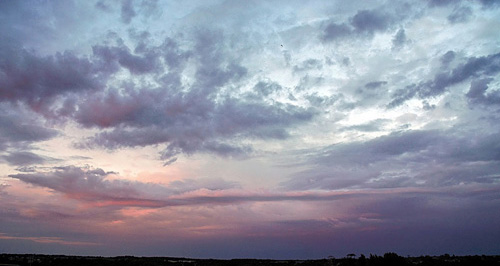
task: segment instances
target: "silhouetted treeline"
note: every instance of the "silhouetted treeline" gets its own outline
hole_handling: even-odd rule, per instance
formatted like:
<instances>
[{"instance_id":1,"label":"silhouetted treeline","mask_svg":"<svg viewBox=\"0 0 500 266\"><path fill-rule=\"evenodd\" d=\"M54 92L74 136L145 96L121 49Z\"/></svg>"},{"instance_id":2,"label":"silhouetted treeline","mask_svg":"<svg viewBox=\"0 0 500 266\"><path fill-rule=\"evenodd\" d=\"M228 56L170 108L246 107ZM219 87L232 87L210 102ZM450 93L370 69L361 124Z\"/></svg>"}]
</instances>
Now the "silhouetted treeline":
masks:
<instances>
[{"instance_id":1,"label":"silhouetted treeline","mask_svg":"<svg viewBox=\"0 0 500 266\"><path fill-rule=\"evenodd\" d=\"M495 265L500 266L500 256L451 256L447 254L439 256L402 257L395 253L387 253L382 256L370 254L370 256L350 254L343 258L338 258L330 257L325 259L311 260L274 260L252 259L237 259L227 260L205 259L174 258L168 257L136 257L130 256L108 257L86 256L44 255L18 254L0 254L0 266L35 266L39 265L48 266L85 266L95 265L104 266L155 266L159 265L194 266L248 266L259 265L288 266L296 265L299 266L371 266L415 266L491 266Z\"/></svg>"}]
</instances>

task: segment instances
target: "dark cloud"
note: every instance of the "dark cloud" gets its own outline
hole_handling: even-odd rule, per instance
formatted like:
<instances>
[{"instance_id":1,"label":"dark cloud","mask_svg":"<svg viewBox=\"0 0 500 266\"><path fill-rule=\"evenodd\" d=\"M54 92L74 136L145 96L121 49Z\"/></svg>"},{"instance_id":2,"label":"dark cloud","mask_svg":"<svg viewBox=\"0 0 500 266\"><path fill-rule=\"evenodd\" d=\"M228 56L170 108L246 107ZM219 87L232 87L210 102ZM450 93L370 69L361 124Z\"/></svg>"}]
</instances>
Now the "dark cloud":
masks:
<instances>
[{"instance_id":1,"label":"dark cloud","mask_svg":"<svg viewBox=\"0 0 500 266\"><path fill-rule=\"evenodd\" d=\"M112 7L104 0L100 0L96 2L95 7L103 11L104 11L108 12L112 10Z\"/></svg>"},{"instance_id":2,"label":"dark cloud","mask_svg":"<svg viewBox=\"0 0 500 266\"><path fill-rule=\"evenodd\" d=\"M398 49L404 46L408 41L404 29L400 29L396 34L392 40L392 45L393 43L392 49Z\"/></svg>"},{"instance_id":3,"label":"dark cloud","mask_svg":"<svg viewBox=\"0 0 500 266\"><path fill-rule=\"evenodd\" d=\"M92 56L80 57L70 52L58 53L52 56L39 56L34 52L12 45L1 45L0 50L0 101L15 103L23 102L49 119L74 119L82 126L110 130L100 132L80 146L90 147L99 146L110 148L168 144L162 158L171 163L178 153L192 154L198 152L212 153L224 156L243 156L252 150L250 146L236 143L242 138L282 139L288 137L287 127L310 120L316 114L312 109L302 108L288 104L272 104L259 99L239 99L224 87L234 87L246 77L247 71L227 47L227 39L221 30L198 30L189 35L189 45L180 46L176 40L168 38L155 47L148 42L149 33L130 31L130 36L138 42L133 51L114 33L109 33L110 41L92 46ZM134 76L148 75L150 82L138 84L134 81L124 82L117 86L113 74L125 68ZM194 69L192 79L188 85L181 83L182 72L186 67L189 59ZM257 84L256 91L263 95L278 88L279 84L268 86ZM320 62L310 60L303 63L305 68L317 66ZM124 11L130 10L132 2L127 0L123 4Z\"/></svg>"},{"instance_id":4,"label":"dark cloud","mask_svg":"<svg viewBox=\"0 0 500 266\"><path fill-rule=\"evenodd\" d=\"M283 90L282 86L275 82L268 82L260 81L254 86L253 90L258 94L264 96L269 96L269 95L280 91Z\"/></svg>"},{"instance_id":5,"label":"dark cloud","mask_svg":"<svg viewBox=\"0 0 500 266\"><path fill-rule=\"evenodd\" d=\"M70 197L89 201L131 199L138 196L139 193L132 182L118 181L119 180L111 181L105 180L106 176L113 173L109 172L105 172L101 169L88 169L71 166L54 168L54 172L46 172L26 173L9 175L9 177L18 179L24 182L38 186L49 188L55 191L63 193Z\"/></svg>"},{"instance_id":6,"label":"dark cloud","mask_svg":"<svg viewBox=\"0 0 500 266\"><path fill-rule=\"evenodd\" d=\"M123 45L117 46L109 46L99 45L93 46L93 51L94 55L100 59L102 63L108 65L109 70L113 70L117 69L118 64L119 65L129 70L133 74L142 74L160 70L159 69L159 57L154 50L138 51L143 53L139 54L141 55L132 54L128 47Z\"/></svg>"},{"instance_id":7,"label":"dark cloud","mask_svg":"<svg viewBox=\"0 0 500 266\"><path fill-rule=\"evenodd\" d=\"M162 51L164 60L167 65L171 71L178 71L184 67L187 59L192 55L192 51L185 51L181 49L176 41L170 38L166 38L162 45L158 48Z\"/></svg>"},{"instance_id":8,"label":"dark cloud","mask_svg":"<svg viewBox=\"0 0 500 266\"><path fill-rule=\"evenodd\" d=\"M457 54L453 51L447 51L441 58L441 63L446 67L455 59L456 55Z\"/></svg>"},{"instance_id":9,"label":"dark cloud","mask_svg":"<svg viewBox=\"0 0 500 266\"><path fill-rule=\"evenodd\" d=\"M15 152L11 152L7 155L0 156L1 160L2 159L11 165L21 166L25 165L42 164L48 160L52 160L52 158L49 158L41 156L31 152L23 151L17 151Z\"/></svg>"},{"instance_id":10,"label":"dark cloud","mask_svg":"<svg viewBox=\"0 0 500 266\"><path fill-rule=\"evenodd\" d=\"M332 22L326 25L322 31L321 39L324 41L331 41L340 40L352 36L361 36L365 35L372 36L378 32L383 32L391 28L396 21L404 19L405 14L399 14L394 17L391 13L383 12L379 10L359 10L355 15L348 19L347 23L338 23ZM399 39L404 38L404 29L401 35L400 33Z\"/></svg>"},{"instance_id":11,"label":"dark cloud","mask_svg":"<svg viewBox=\"0 0 500 266\"><path fill-rule=\"evenodd\" d=\"M366 83L364 87L367 89L376 89L382 86L387 84L387 82L385 81L372 81L374 82L370 82Z\"/></svg>"},{"instance_id":12,"label":"dark cloud","mask_svg":"<svg viewBox=\"0 0 500 266\"><path fill-rule=\"evenodd\" d=\"M316 93L311 93L313 94L306 95L305 98L312 106L321 107L328 107L332 105L340 100L342 100L342 95L322 96L320 96Z\"/></svg>"},{"instance_id":13,"label":"dark cloud","mask_svg":"<svg viewBox=\"0 0 500 266\"><path fill-rule=\"evenodd\" d=\"M386 156L397 156L405 153L416 152L423 150L433 143L442 139L441 135L435 131L410 131L408 132L398 132L392 133L386 136L379 137L370 141L341 144L334 145L326 149L324 156L316 158L316 162L320 164L339 163L362 164L367 164L380 160L384 160Z\"/></svg>"},{"instance_id":14,"label":"dark cloud","mask_svg":"<svg viewBox=\"0 0 500 266\"><path fill-rule=\"evenodd\" d=\"M325 41L331 41L349 36L352 32L352 29L348 26L349 25L343 24L329 23L324 30L322 38Z\"/></svg>"},{"instance_id":15,"label":"dark cloud","mask_svg":"<svg viewBox=\"0 0 500 266\"><path fill-rule=\"evenodd\" d=\"M109 128L110 130L99 133L78 146L85 147L101 146L108 148L143 146L167 143L167 148L162 154L162 158L169 162L173 162L176 155L181 153L190 154L198 152L211 153L223 156L243 156L252 150L250 146L238 144L238 140L242 138L281 139L288 137L287 127L310 120L316 114L313 109L303 108L288 104L268 103L259 98L239 98L231 95L231 91L224 90L224 86L232 86L243 80L247 73L246 68L237 63L225 49L225 41L222 31L200 31L195 34L195 41L193 50L188 51L181 49L173 39L167 39L159 47L143 47L143 53L152 55L152 59L143 59L151 67L154 58L158 59L157 66L162 66L159 58L163 58L170 71L163 76L159 76L157 86L146 88L132 84L120 90L111 89L106 93L95 94L82 101L74 115L77 122L86 127ZM122 48L103 47L94 47L94 52L102 58L111 60L102 60L108 63L114 59L118 61L121 53L129 51ZM179 80L188 58L194 63L195 69L193 83L188 87L184 87ZM258 83L254 90L263 97L282 88L279 84Z\"/></svg>"},{"instance_id":16,"label":"dark cloud","mask_svg":"<svg viewBox=\"0 0 500 266\"><path fill-rule=\"evenodd\" d=\"M133 18L137 15L134 9L134 7L132 1L133 0L124 0L123 2L122 0L121 11L121 19L123 23L128 24L130 23Z\"/></svg>"},{"instance_id":17,"label":"dark cloud","mask_svg":"<svg viewBox=\"0 0 500 266\"><path fill-rule=\"evenodd\" d=\"M452 4L456 4L460 2L461 1L451 0L429 0L428 2L430 7L438 7L447 6Z\"/></svg>"},{"instance_id":18,"label":"dark cloud","mask_svg":"<svg viewBox=\"0 0 500 266\"><path fill-rule=\"evenodd\" d=\"M489 83L494 79L490 78L486 78L472 81L470 87L469 91L467 92L466 96L471 104L495 105L500 104L500 90L495 90L487 93Z\"/></svg>"},{"instance_id":19,"label":"dark cloud","mask_svg":"<svg viewBox=\"0 0 500 266\"><path fill-rule=\"evenodd\" d=\"M392 96L392 100L388 105L389 108L395 107L412 98L416 97L423 99L443 94L447 88L451 86L475 77L486 77L491 76L500 72L500 53L479 57L469 57L465 63L460 64L450 71L445 71L437 73L432 80L406 86L404 89L396 91ZM447 52L443 58L449 57L452 59L443 59L443 61L452 60L453 56Z\"/></svg>"},{"instance_id":20,"label":"dark cloud","mask_svg":"<svg viewBox=\"0 0 500 266\"><path fill-rule=\"evenodd\" d=\"M44 112L49 108L53 101L57 96L90 91L96 91L103 87L105 77L97 66L84 57L79 57L70 52L58 53L52 56L39 56L34 52L9 44L7 45L0 45L0 101L16 102L20 101L28 103L34 111Z\"/></svg>"},{"instance_id":21,"label":"dark cloud","mask_svg":"<svg viewBox=\"0 0 500 266\"><path fill-rule=\"evenodd\" d=\"M362 142L343 143L334 145L309 156L307 160L314 165L311 169L296 174L288 181L282 184L287 188L296 189L337 189L351 187L421 187L444 186L463 184L488 184L497 182L500 177L497 173L500 169L498 162L500 161L499 145L493 141L495 135L483 135L472 137L455 135L450 132L432 131L408 131L391 134Z\"/></svg>"},{"instance_id":22,"label":"dark cloud","mask_svg":"<svg viewBox=\"0 0 500 266\"><path fill-rule=\"evenodd\" d=\"M500 6L500 3L498 1L494 0L479 0L483 6L487 7L491 7Z\"/></svg>"},{"instance_id":23,"label":"dark cloud","mask_svg":"<svg viewBox=\"0 0 500 266\"><path fill-rule=\"evenodd\" d=\"M462 23L468 21L472 15L472 10L470 7L466 6L461 6L463 7L458 7L453 10L453 11L447 18L450 23Z\"/></svg>"},{"instance_id":24,"label":"dark cloud","mask_svg":"<svg viewBox=\"0 0 500 266\"><path fill-rule=\"evenodd\" d=\"M142 146L167 143L168 147L164 155L165 160L179 153L207 152L227 156L234 156L248 152L250 148L226 142L231 139L242 137L281 139L288 136L285 128L294 124L310 120L315 114L315 110L286 105L276 104L272 105L261 102L247 102L233 98L228 98L218 103L205 98L200 98L197 92L175 97L162 96L165 92L148 92L144 90L137 94L119 98L106 98L100 103L96 100L86 109L81 109L77 114L77 119L80 123L102 127L115 127L112 131L99 133L89 140L88 144L103 146L109 148L116 148L125 146Z\"/></svg>"},{"instance_id":25,"label":"dark cloud","mask_svg":"<svg viewBox=\"0 0 500 266\"><path fill-rule=\"evenodd\" d=\"M174 182L171 188L157 184L136 182L118 179L109 180L107 176L117 174L113 172L106 172L99 168L94 168L70 166L57 167L41 172L35 169L35 172L9 175L9 177L17 179L29 184L47 188L71 198L83 201L95 203L99 206L112 206L123 207L127 206L150 207L159 207L167 205L164 200L169 196L197 189L204 188L211 190L230 188L235 185L219 180L203 180L198 185L198 181L190 180Z\"/></svg>"},{"instance_id":26,"label":"dark cloud","mask_svg":"<svg viewBox=\"0 0 500 266\"><path fill-rule=\"evenodd\" d=\"M391 23L391 19L389 15L376 10L362 10L357 12L357 14L353 16L351 20L351 24L354 28L356 32L361 33L365 33L372 34L378 31L385 31L389 27Z\"/></svg>"},{"instance_id":27,"label":"dark cloud","mask_svg":"<svg viewBox=\"0 0 500 266\"><path fill-rule=\"evenodd\" d=\"M35 142L47 140L59 135L57 131L43 126L42 124L33 117L22 111L18 106L7 104L0 104L0 150L4 150L8 147L26 147Z\"/></svg>"},{"instance_id":28,"label":"dark cloud","mask_svg":"<svg viewBox=\"0 0 500 266\"><path fill-rule=\"evenodd\" d=\"M107 176L117 174L113 172L106 172L99 168L67 166L50 168L48 172L35 169L18 174L9 175L10 178L14 178L29 184L50 189L55 192L60 193L70 198L85 202L94 203L98 206L113 206L118 208L131 206L142 207L157 207L214 204L235 204L247 202L297 201L327 201L345 198L356 197L363 193L352 192L346 193L331 192L327 193L256 193L237 190L227 190L238 188L238 184L218 179L190 179L172 182L167 185L148 183L118 179L108 179ZM215 191L216 193L207 193L207 191Z\"/></svg>"}]
</instances>

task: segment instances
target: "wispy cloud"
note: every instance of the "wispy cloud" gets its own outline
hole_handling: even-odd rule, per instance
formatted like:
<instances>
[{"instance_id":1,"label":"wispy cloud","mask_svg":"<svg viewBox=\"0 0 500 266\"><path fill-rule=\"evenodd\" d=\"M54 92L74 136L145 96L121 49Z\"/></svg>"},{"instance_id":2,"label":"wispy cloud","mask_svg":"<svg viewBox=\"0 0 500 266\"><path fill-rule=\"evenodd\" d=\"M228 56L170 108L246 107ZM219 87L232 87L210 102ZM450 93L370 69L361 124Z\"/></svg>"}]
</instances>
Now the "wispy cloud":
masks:
<instances>
[{"instance_id":1,"label":"wispy cloud","mask_svg":"<svg viewBox=\"0 0 500 266\"><path fill-rule=\"evenodd\" d=\"M39 243L46 244L57 244L61 245L80 246L92 246L101 245L98 243L91 242L75 241L65 240L64 238L58 237L37 237L15 236L11 236L4 233L0 233L0 239L7 240L27 240Z\"/></svg>"}]
</instances>

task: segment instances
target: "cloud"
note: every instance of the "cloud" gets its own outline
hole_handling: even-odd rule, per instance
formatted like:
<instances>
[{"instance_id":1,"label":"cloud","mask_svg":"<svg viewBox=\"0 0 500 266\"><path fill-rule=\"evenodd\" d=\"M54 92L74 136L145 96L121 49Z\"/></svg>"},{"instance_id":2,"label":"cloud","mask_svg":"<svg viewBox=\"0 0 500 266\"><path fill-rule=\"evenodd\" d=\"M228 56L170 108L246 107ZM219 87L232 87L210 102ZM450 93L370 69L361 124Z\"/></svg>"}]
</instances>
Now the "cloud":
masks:
<instances>
[{"instance_id":1,"label":"cloud","mask_svg":"<svg viewBox=\"0 0 500 266\"><path fill-rule=\"evenodd\" d=\"M470 7L464 6L462 7L456 7L453 11L447 18L450 23L462 23L468 21L472 15L472 10Z\"/></svg>"},{"instance_id":2,"label":"cloud","mask_svg":"<svg viewBox=\"0 0 500 266\"><path fill-rule=\"evenodd\" d=\"M363 33L372 34L379 31L385 31L390 26L391 22L390 16L379 11L375 10L360 10L354 15L350 21L356 32Z\"/></svg>"},{"instance_id":3,"label":"cloud","mask_svg":"<svg viewBox=\"0 0 500 266\"><path fill-rule=\"evenodd\" d=\"M405 30L402 28L398 30L398 31L392 40L392 49L398 49L402 47L409 42L406 36Z\"/></svg>"},{"instance_id":4,"label":"cloud","mask_svg":"<svg viewBox=\"0 0 500 266\"><path fill-rule=\"evenodd\" d=\"M322 63L320 60L314 59L309 59L304 61L299 65L294 66L294 68L293 68L295 72L306 71L316 69L320 70L322 67Z\"/></svg>"},{"instance_id":5,"label":"cloud","mask_svg":"<svg viewBox=\"0 0 500 266\"><path fill-rule=\"evenodd\" d=\"M462 82L472 78L493 76L500 71L500 53L477 57L471 57L467 59L465 63L460 64L451 70L447 70L437 73L432 80L428 80L417 84L412 84L407 86L403 89L396 91L392 96L392 100L388 105L389 108L397 107L406 101L415 97L422 99L440 95L444 93L448 87ZM443 58L449 56L451 61L453 57L447 52ZM443 59L443 62L448 62L448 59Z\"/></svg>"},{"instance_id":6,"label":"cloud","mask_svg":"<svg viewBox=\"0 0 500 266\"><path fill-rule=\"evenodd\" d=\"M4 233L0 233L0 239L3 240L27 240L39 243L48 244L52 244L82 246L88 246L101 245L98 243L93 242L75 241L67 240L63 238L59 237L42 237L34 236L36 237L16 236L11 236Z\"/></svg>"},{"instance_id":7,"label":"cloud","mask_svg":"<svg viewBox=\"0 0 500 266\"><path fill-rule=\"evenodd\" d=\"M42 164L48 160L54 160L53 158L49 158L35 154L35 153L24 151L17 151L15 152L11 152L7 155L0 156L1 160L2 159L11 165L22 166L38 164Z\"/></svg>"},{"instance_id":8,"label":"cloud","mask_svg":"<svg viewBox=\"0 0 500 266\"><path fill-rule=\"evenodd\" d=\"M397 5L390 8L382 9L363 9L359 10L352 16L342 23L335 22L331 22L324 26L322 30L321 39L325 42L342 40L351 37L357 37L364 36L373 37L375 33L379 33L384 32L390 29L399 22L405 20L409 15L410 6L401 6ZM398 45L402 45L402 41L405 40L404 30L400 31L395 38ZM406 12L400 12L405 8Z\"/></svg>"},{"instance_id":9,"label":"cloud","mask_svg":"<svg viewBox=\"0 0 500 266\"><path fill-rule=\"evenodd\" d=\"M494 79L490 78L481 79L472 81L469 90L466 95L471 105L477 104L490 105L496 105L500 104L500 91L498 90L491 91L487 94L489 83Z\"/></svg>"},{"instance_id":10,"label":"cloud","mask_svg":"<svg viewBox=\"0 0 500 266\"><path fill-rule=\"evenodd\" d=\"M261 81L260 81L254 86L253 91L257 92L257 94L265 97L277 92L279 92L284 89L283 88L282 86L275 82L269 81L271 82Z\"/></svg>"},{"instance_id":11,"label":"cloud","mask_svg":"<svg viewBox=\"0 0 500 266\"><path fill-rule=\"evenodd\" d=\"M456 55L456 53L455 52L450 50L451 51L446 52L441 58L441 62L443 66L448 67L449 64L455 59Z\"/></svg>"},{"instance_id":12,"label":"cloud","mask_svg":"<svg viewBox=\"0 0 500 266\"><path fill-rule=\"evenodd\" d=\"M331 23L325 27L322 38L325 41L331 41L343 38L348 36L352 33L352 29L347 25L345 23L341 24Z\"/></svg>"},{"instance_id":13,"label":"cloud","mask_svg":"<svg viewBox=\"0 0 500 266\"><path fill-rule=\"evenodd\" d=\"M460 2L461 1L447 0L429 0L429 6L433 7L437 7L446 6Z\"/></svg>"},{"instance_id":14,"label":"cloud","mask_svg":"<svg viewBox=\"0 0 500 266\"><path fill-rule=\"evenodd\" d=\"M128 24L131 22L131 21L136 15L132 1L133 0L125 0L122 2L121 9L121 19L123 23Z\"/></svg>"},{"instance_id":15,"label":"cloud","mask_svg":"<svg viewBox=\"0 0 500 266\"><path fill-rule=\"evenodd\" d=\"M141 51L140 55L132 54L130 50L125 45L121 44L118 46L111 46L99 45L93 46L93 50L94 56L98 57L104 64L109 65L111 69L116 69L118 65L119 65L127 69L133 74L143 74L157 71L162 70L158 64L159 57L154 50L147 50Z\"/></svg>"},{"instance_id":16,"label":"cloud","mask_svg":"<svg viewBox=\"0 0 500 266\"><path fill-rule=\"evenodd\" d=\"M30 114L22 109L22 108L15 105L5 104L0 104L0 151L5 150L9 147L26 147L35 142L48 140L57 136L59 132L53 129L44 127L38 120Z\"/></svg>"},{"instance_id":17,"label":"cloud","mask_svg":"<svg viewBox=\"0 0 500 266\"><path fill-rule=\"evenodd\" d=\"M486 7L494 7L500 5L498 1L492 0L480 0L481 4Z\"/></svg>"},{"instance_id":18,"label":"cloud","mask_svg":"<svg viewBox=\"0 0 500 266\"><path fill-rule=\"evenodd\" d=\"M318 192L310 191L296 192L250 191L239 189L237 184L218 179L190 179L172 182L166 185L133 181L128 181L121 179L107 179L111 175L116 175L112 172L106 172L99 168L67 166L65 167L56 167L43 172L39 170L29 173L12 174L8 176L29 184L50 189L55 192L60 193L69 198L88 203L95 207L112 207L117 208L132 207L153 208L173 206L204 205L237 204L248 202L315 201L333 201L343 199L365 197L373 195L392 193L398 194L411 192L434 193L421 188L403 188L387 191L382 190L350 191L338 191Z\"/></svg>"},{"instance_id":19,"label":"cloud","mask_svg":"<svg viewBox=\"0 0 500 266\"><path fill-rule=\"evenodd\" d=\"M127 206L143 207L152 208L178 205L177 200L171 200L171 197L193 191L202 190L207 192L237 188L237 184L232 182L227 182L221 179L188 179L180 181L174 181L166 185L151 183L147 183L114 178L109 178L111 175L116 176L117 174L113 172L106 172L99 168L69 166L49 168L45 170L41 168L34 168L29 171L25 171L22 173L9 175L9 177L17 179L29 184L50 189L55 192L61 193L67 197L92 204L96 206L112 206L120 208Z\"/></svg>"},{"instance_id":20,"label":"cloud","mask_svg":"<svg viewBox=\"0 0 500 266\"><path fill-rule=\"evenodd\" d=\"M57 96L89 91L95 91L103 88L103 76L101 71L88 59L84 57L80 57L71 52L57 53L51 56L39 56L34 52L20 47L16 47L15 44L4 44L0 46L0 101L14 103L19 101L28 103L33 110L42 112L50 107L54 100Z\"/></svg>"},{"instance_id":21,"label":"cloud","mask_svg":"<svg viewBox=\"0 0 500 266\"><path fill-rule=\"evenodd\" d=\"M105 93L96 93L81 101L77 110L72 114L77 122L83 126L109 130L99 132L94 136L78 144L78 147L100 147L111 148L130 147L166 144L167 148L162 153L162 157L168 164L172 163L178 154L210 153L225 156L235 157L244 156L253 150L249 145L239 144L239 140L248 138L267 139L283 139L289 136L287 129L293 125L310 121L316 114L315 109L265 100L273 91L281 90L281 85L274 83L266 84L262 82L256 83L254 90L261 96L256 98L244 98L235 90L226 90L227 87L237 87L239 83L244 81L248 70L236 61L230 52L225 50L225 40L222 31L200 31L195 33L192 51L180 48L176 41L168 39L157 47L141 47L142 53L151 55L145 62L157 73L163 72L161 57L169 71L147 87L131 84L122 89L110 89ZM94 53L108 64L114 60L122 64L119 59L121 53L128 54L128 49L124 47L94 46ZM195 70L191 84L182 84L181 73L187 65L188 58Z\"/></svg>"},{"instance_id":22,"label":"cloud","mask_svg":"<svg viewBox=\"0 0 500 266\"><path fill-rule=\"evenodd\" d=\"M167 148L162 153L162 157L169 164L175 161L176 156L181 153L190 154L201 152L233 157L245 156L253 150L249 144L238 143L243 139L283 139L289 136L288 129L294 125L310 121L317 113L311 108L269 101L265 86L256 85L256 91L265 98L244 99L240 97L239 88L248 76L248 69L241 64L238 54L227 48L229 40L220 29L198 29L187 33L179 39L168 38L156 45L148 41L150 33L129 31L130 35L136 42L135 49L131 49L116 33L108 33L108 40L92 46L92 55L80 56L70 51L43 56L19 46L4 44L0 48L0 101L16 104L26 104L49 120L60 122L74 120L83 127L99 129L95 136L79 143L78 147L93 147L117 148L166 144ZM123 69L128 70L132 78L126 81L116 74ZM133 1L124 1L122 14L128 14ZM303 64L304 71L313 64L317 67L319 61L309 60Z\"/></svg>"},{"instance_id":23,"label":"cloud","mask_svg":"<svg viewBox=\"0 0 500 266\"><path fill-rule=\"evenodd\" d=\"M407 131L394 133L366 141L336 144L305 157L311 164L311 169L296 173L287 181L283 183L284 187L295 190L312 189L328 189L390 187L422 187L443 186L463 184L494 184L500 177L497 173L500 168L498 164L500 157L497 144L493 141L494 135L482 135L473 137L456 135L450 132L430 131Z\"/></svg>"},{"instance_id":24,"label":"cloud","mask_svg":"<svg viewBox=\"0 0 500 266\"><path fill-rule=\"evenodd\" d=\"M372 81L374 82L370 82L366 83L364 87L367 89L376 89L382 86L387 84L387 82L385 81Z\"/></svg>"}]
</instances>

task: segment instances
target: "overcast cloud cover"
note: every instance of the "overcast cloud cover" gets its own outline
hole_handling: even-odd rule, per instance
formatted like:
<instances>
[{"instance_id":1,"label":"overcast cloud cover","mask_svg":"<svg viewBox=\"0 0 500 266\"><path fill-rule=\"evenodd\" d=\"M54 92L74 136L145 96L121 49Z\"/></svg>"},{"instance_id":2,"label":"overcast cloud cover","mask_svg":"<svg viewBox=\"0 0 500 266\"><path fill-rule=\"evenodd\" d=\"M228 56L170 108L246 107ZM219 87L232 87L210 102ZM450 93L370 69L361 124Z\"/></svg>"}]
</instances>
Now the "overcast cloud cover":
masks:
<instances>
[{"instance_id":1,"label":"overcast cloud cover","mask_svg":"<svg viewBox=\"0 0 500 266\"><path fill-rule=\"evenodd\" d=\"M0 0L0 209L0 252L111 255L179 256L213 258L322 258L331 255L396 252L403 255L440 254L500 254L500 140L500 4L496 1L158 1L154 0L94 1L24 1Z\"/></svg>"}]
</instances>

